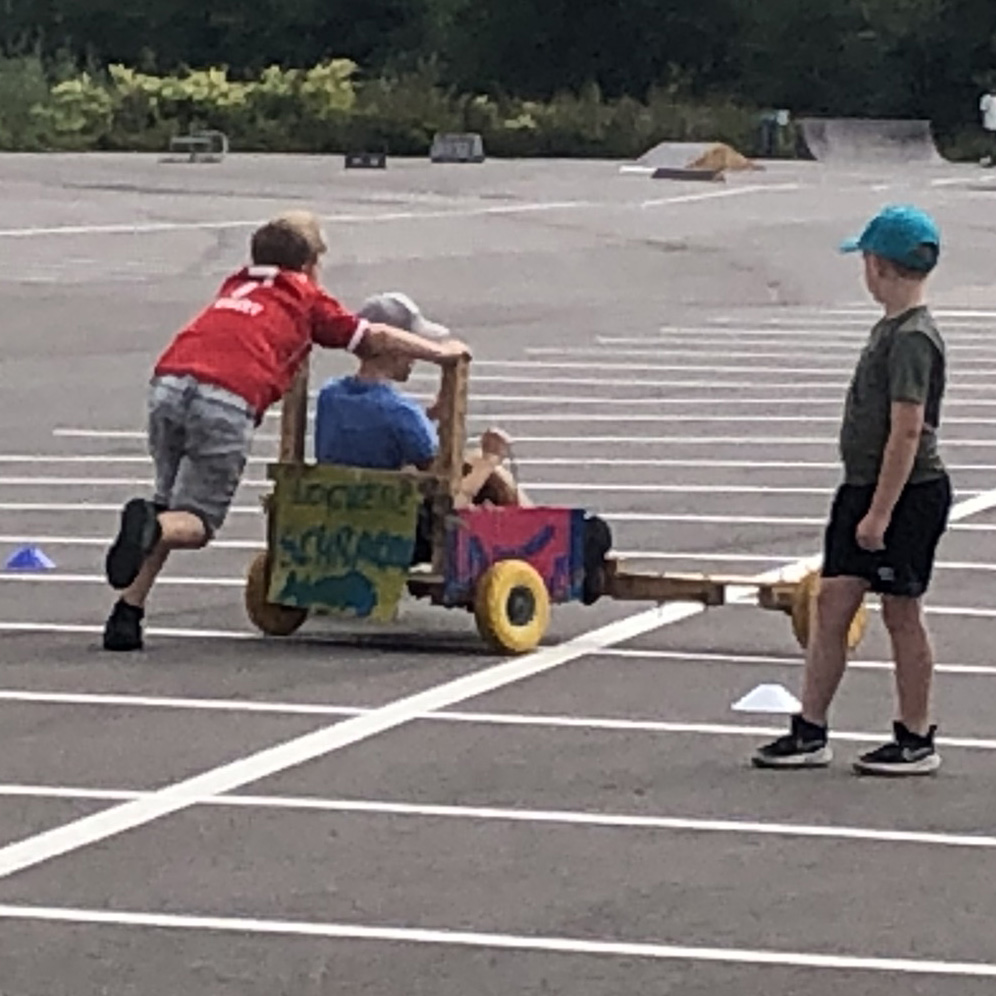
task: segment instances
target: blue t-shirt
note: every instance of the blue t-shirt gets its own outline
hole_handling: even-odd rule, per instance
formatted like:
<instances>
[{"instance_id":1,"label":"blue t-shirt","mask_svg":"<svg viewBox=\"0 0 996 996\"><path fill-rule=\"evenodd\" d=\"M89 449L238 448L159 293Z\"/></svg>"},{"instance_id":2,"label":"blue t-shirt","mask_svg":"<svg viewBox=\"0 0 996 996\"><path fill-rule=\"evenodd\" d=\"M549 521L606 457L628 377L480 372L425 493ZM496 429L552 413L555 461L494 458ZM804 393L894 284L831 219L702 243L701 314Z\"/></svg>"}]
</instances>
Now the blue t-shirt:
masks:
<instances>
[{"instance_id":1,"label":"blue t-shirt","mask_svg":"<svg viewBox=\"0 0 996 996\"><path fill-rule=\"evenodd\" d=\"M439 446L437 430L421 406L399 392L391 384L362 381L354 376L329 380L319 392L315 422L315 455L317 463L328 463L373 469L398 470L405 466L423 464L435 458Z\"/></svg>"}]
</instances>

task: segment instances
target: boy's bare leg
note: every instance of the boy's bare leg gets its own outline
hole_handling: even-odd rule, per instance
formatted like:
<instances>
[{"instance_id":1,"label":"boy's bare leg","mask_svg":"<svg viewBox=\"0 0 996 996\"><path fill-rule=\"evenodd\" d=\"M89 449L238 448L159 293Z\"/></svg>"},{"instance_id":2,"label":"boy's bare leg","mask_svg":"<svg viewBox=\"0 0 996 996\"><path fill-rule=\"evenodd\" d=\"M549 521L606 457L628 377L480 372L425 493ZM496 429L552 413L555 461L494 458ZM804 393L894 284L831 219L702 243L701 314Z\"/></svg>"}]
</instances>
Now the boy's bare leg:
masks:
<instances>
[{"instance_id":1,"label":"boy's bare leg","mask_svg":"<svg viewBox=\"0 0 996 996\"><path fill-rule=\"evenodd\" d=\"M496 468L500 466L500 460L496 455L475 457L467 461L470 467L469 471L464 475L461 482L460 493L455 502L457 508L469 507L487 482Z\"/></svg>"},{"instance_id":2,"label":"boy's bare leg","mask_svg":"<svg viewBox=\"0 0 996 996\"><path fill-rule=\"evenodd\" d=\"M162 533L160 540L144 562L138 575L133 582L120 596L125 603L137 608L143 608L156 579L163 568L171 551L185 549L197 549L203 546L207 535L202 519L191 513L180 511L167 511L160 514L158 518Z\"/></svg>"},{"instance_id":3,"label":"boy's bare leg","mask_svg":"<svg viewBox=\"0 0 996 996\"><path fill-rule=\"evenodd\" d=\"M796 769L808 767L827 767L833 756L828 743L829 710L846 669L847 659L847 635L854 616L867 592L868 584L860 578L846 577L821 578L807 649L801 713L793 716L789 733L755 750L752 762L757 768Z\"/></svg>"},{"instance_id":4,"label":"boy's bare leg","mask_svg":"<svg viewBox=\"0 0 996 996\"><path fill-rule=\"evenodd\" d=\"M892 644L900 719L909 731L925 737L929 731L929 714L934 662L932 648L923 617L921 600L914 598L883 595L883 620L889 633Z\"/></svg>"},{"instance_id":5,"label":"boy's bare leg","mask_svg":"<svg viewBox=\"0 0 996 996\"><path fill-rule=\"evenodd\" d=\"M829 709L846 669L847 659L847 634L854 616L859 608L867 590L867 585L862 579L847 577L821 578L814 623L807 650L802 702L802 716L807 722L826 727Z\"/></svg>"},{"instance_id":6,"label":"boy's bare leg","mask_svg":"<svg viewBox=\"0 0 996 996\"><path fill-rule=\"evenodd\" d=\"M464 474L461 484L461 491L456 503L458 507L465 507L470 505L494 474L502 470L501 463L511 455L511 441L503 431L493 428L486 431L481 438L482 455L468 459L469 470ZM506 485L510 480L510 475L503 475ZM512 487L517 491L517 484Z\"/></svg>"},{"instance_id":7,"label":"boy's bare leg","mask_svg":"<svg viewBox=\"0 0 996 996\"><path fill-rule=\"evenodd\" d=\"M160 541L145 560L139 573L135 580L120 596L121 601L135 608L144 608L147 599L156 580L166 563L170 550Z\"/></svg>"}]
</instances>

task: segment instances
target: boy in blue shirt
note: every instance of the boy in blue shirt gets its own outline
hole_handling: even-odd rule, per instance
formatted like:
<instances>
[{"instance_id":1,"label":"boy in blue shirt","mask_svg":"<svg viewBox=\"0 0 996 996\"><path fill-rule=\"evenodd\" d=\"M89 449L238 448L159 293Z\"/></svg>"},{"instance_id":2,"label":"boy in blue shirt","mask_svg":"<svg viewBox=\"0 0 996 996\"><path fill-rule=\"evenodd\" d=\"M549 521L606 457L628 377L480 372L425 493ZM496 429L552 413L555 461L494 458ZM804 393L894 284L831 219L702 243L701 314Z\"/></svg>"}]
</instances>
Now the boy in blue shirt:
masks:
<instances>
[{"instance_id":1,"label":"boy in blue shirt","mask_svg":"<svg viewBox=\"0 0 996 996\"><path fill-rule=\"evenodd\" d=\"M319 392L315 422L315 462L382 470L430 469L439 449L438 432L429 412L394 386L409 380L414 363L403 357L384 355L365 358L355 375L328 380ZM480 454L467 458L457 508L487 501L504 505L527 505L528 501L502 463L511 455L508 437L494 428L482 434ZM404 294L388 293L369 299L357 314L371 323L390 317L397 327L427 339L441 340L450 337L447 328L425 319L417 305ZM420 522L420 539L416 547L416 563L426 558L426 523Z\"/></svg>"},{"instance_id":2,"label":"boy in blue shirt","mask_svg":"<svg viewBox=\"0 0 996 996\"><path fill-rule=\"evenodd\" d=\"M315 455L317 463L329 463L384 470L399 470L405 467L427 469L434 459L439 446L438 433L426 410L413 399L398 391L394 384L409 381L414 364L399 358L374 357L362 362L356 375L329 380L319 392L315 423ZM368 300L360 310L359 315L391 314L404 324L402 328L424 338L440 340L449 337L448 329L424 318L417 306L403 294L383 294Z\"/></svg>"}]
</instances>

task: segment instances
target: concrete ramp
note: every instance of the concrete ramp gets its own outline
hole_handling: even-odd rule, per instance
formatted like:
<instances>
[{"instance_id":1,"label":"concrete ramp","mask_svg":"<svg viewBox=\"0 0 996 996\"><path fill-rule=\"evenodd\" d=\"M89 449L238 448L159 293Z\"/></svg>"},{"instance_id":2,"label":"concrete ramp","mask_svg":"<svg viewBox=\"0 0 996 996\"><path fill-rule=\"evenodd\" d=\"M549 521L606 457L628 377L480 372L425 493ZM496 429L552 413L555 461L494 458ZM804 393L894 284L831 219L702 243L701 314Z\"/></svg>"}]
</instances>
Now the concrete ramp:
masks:
<instances>
[{"instance_id":1,"label":"concrete ramp","mask_svg":"<svg viewBox=\"0 0 996 996\"><path fill-rule=\"evenodd\" d=\"M657 145L642 156L637 162L638 166L651 170L684 171L706 171L719 172L760 169L761 168L728 145L720 143L693 143L665 142Z\"/></svg>"},{"instance_id":2,"label":"concrete ramp","mask_svg":"<svg viewBox=\"0 0 996 996\"><path fill-rule=\"evenodd\" d=\"M799 123L807 149L815 160L832 165L888 164L905 165L913 164L920 165L938 164L944 162L937 149L929 121L912 119L802 118Z\"/></svg>"}]
</instances>

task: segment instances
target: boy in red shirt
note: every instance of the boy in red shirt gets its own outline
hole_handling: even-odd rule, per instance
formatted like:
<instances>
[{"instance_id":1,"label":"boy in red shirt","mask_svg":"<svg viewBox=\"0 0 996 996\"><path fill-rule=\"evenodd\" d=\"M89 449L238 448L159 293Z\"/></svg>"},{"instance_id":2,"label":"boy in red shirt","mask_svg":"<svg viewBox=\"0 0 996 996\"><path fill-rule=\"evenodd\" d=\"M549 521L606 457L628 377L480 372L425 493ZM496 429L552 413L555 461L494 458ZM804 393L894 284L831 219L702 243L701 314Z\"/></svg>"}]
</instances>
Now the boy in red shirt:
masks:
<instances>
[{"instance_id":1,"label":"boy in red shirt","mask_svg":"<svg viewBox=\"0 0 996 996\"><path fill-rule=\"evenodd\" d=\"M223 524L245 468L254 433L268 408L285 394L313 345L350 351L362 357L392 352L445 365L467 354L467 347L459 341L433 342L387 325L370 323L346 310L317 284L319 259L327 249L316 218L305 212L291 212L261 227L251 236L251 264L225 280L215 300L178 334L156 363L148 400L148 439L156 476L155 498L130 500L123 509L119 532L105 559L108 582L121 593L104 628L104 648L111 651L141 650L145 602L171 550L204 548Z\"/></svg>"}]
</instances>

